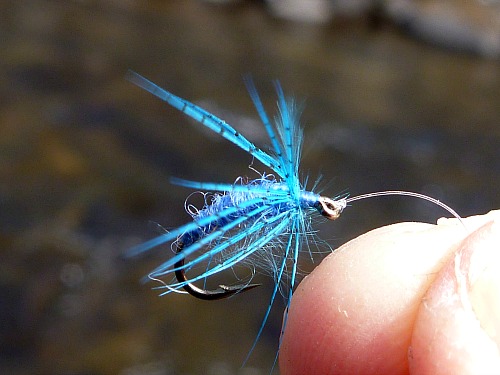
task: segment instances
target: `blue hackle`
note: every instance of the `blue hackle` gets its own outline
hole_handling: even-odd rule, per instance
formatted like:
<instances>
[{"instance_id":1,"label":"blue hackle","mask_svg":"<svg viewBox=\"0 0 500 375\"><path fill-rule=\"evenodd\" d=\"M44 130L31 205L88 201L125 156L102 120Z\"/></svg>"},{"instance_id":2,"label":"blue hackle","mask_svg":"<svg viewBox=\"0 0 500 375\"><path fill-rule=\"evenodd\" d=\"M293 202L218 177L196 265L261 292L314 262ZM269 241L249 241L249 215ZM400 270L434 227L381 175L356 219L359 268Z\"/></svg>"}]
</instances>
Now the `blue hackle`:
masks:
<instances>
[{"instance_id":1,"label":"blue hackle","mask_svg":"<svg viewBox=\"0 0 500 375\"><path fill-rule=\"evenodd\" d=\"M285 319L291 301L297 273L297 261L301 247L314 234L310 227L310 215L318 212L319 195L306 190L299 178L299 167L303 134L299 122L299 111L293 100L286 98L279 83L275 83L278 100L278 114L273 124L269 119L256 89L251 80L247 79L246 84L253 102L270 140L270 154L258 148L227 123L194 104L174 95L134 72L128 72L128 79L220 135L244 150L271 170L273 174L261 174L260 178L252 180L240 177L234 184L190 181L176 178L170 180L174 184L202 191L212 191L211 200L206 195L204 207L197 209L185 204L192 218L191 222L130 249L130 255L136 255L167 243L182 243L182 249L151 272L148 277L155 280L173 277L176 271L190 271L191 275L187 281L174 280L159 287L165 289L164 294L179 290L192 283L204 280L251 258L257 259L252 265L262 266L265 262L276 282L270 301L251 351L254 347L267 321L274 302L279 292L284 296L286 308ZM282 284L286 278L287 285Z\"/></svg>"},{"instance_id":2,"label":"blue hackle","mask_svg":"<svg viewBox=\"0 0 500 375\"><path fill-rule=\"evenodd\" d=\"M461 221L460 217L453 209L436 199L419 193L395 190L370 193L348 198L346 194L335 198L324 197L314 192L319 178L311 191L305 189L307 178L301 183L299 173L303 133L299 123L300 111L293 99L285 97L279 82L274 82L277 95L278 113L271 123L253 83L249 78L245 81L252 100L270 140L269 153L260 149L224 121L196 105L165 90L135 72L129 72L127 78L133 83L156 96L244 150L271 170L271 174L261 173L259 178L251 180L240 176L234 183L202 182L171 178L173 184L211 193L203 193L204 205L199 209L186 202L186 210L192 217L192 221L132 248L128 255L136 255L168 243L176 249L175 254L149 273L148 278L161 282L162 295L184 289L198 298L207 299L225 298L258 285L249 283L233 286L219 285L217 290L200 289L192 283L205 282L213 276L240 264L250 264L253 276L256 268L262 268L274 277L275 283L271 298L255 340L245 361L246 362L262 333L278 293L285 299L285 309L278 349L281 344L298 271L297 266L299 253L304 245L312 257L311 247L320 242L311 227L312 216L315 212L331 220L337 219L348 203L368 198L392 195L408 196L426 200L443 208ZM175 281L162 281L169 277Z\"/></svg>"},{"instance_id":3,"label":"blue hackle","mask_svg":"<svg viewBox=\"0 0 500 375\"><path fill-rule=\"evenodd\" d=\"M285 177L285 172L280 162L274 157L259 149L238 132L231 126L221 119L188 101L181 98L163 89L135 72L129 71L127 77L128 80L151 93L192 118L208 128L219 134L247 152L265 165L273 170L282 177Z\"/></svg>"}]
</instances>

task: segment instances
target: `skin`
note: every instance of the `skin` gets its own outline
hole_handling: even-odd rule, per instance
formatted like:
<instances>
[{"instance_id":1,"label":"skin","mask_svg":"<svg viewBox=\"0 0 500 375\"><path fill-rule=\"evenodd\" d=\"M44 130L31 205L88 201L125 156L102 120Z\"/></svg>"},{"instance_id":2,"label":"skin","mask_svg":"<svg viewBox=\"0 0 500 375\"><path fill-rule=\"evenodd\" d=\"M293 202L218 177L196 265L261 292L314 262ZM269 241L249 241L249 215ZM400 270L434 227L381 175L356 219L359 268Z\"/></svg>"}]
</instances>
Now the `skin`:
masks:
<instances>
[{"instance_id":1,"label":"skin","mask_svg":"<svg viewBox=\"0 0 500 375\"><path fill-rule=\"evenodd\" d=\"M291 304L279 357L280 372L284 375L303 374L500 374L500 210L464 219L465 228L457 219L440 219L437 225L419 223L400 223L373 230L347 243L330 255L298 286Z\"/></svg>"}]
</instances>

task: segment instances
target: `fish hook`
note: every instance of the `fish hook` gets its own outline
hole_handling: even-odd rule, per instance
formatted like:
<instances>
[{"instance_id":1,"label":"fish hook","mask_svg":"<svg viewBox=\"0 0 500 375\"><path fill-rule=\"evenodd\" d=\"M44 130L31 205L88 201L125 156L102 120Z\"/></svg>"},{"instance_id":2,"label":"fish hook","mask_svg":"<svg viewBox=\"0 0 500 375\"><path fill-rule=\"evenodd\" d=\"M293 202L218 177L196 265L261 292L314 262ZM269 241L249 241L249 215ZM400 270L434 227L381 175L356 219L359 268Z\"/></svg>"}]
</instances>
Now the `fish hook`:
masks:
<instances>
[{"instance_id":1,"label":"fish hook","mask_svg":"<svg viewBox=\"0 0 500 375\"><path fill-rule=\"evenodd\" d=\"M213 290L208 290L200 288L191 283L187 282L188 279L183 268L185 262L184 258L174 264L176 279L183 284L183 287L188 293L197 298L205 300L215 300L227 298L238 293L247 291L261 285L262 284L233 285L233 286L219 285L219 289ZM177 243L177 254L182 252L184 245L181 241Z\"/></svg>"}]
</instances>

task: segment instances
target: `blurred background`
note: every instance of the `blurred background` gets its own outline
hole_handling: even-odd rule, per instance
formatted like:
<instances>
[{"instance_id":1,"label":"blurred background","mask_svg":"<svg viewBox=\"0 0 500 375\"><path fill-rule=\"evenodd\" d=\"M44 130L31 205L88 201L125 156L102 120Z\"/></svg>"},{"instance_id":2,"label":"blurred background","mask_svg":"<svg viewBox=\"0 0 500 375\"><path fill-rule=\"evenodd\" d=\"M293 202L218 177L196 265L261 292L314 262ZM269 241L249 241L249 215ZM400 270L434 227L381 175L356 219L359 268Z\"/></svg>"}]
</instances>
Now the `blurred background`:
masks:
<instances>
[{"instance_id":1,"label":"blurred background","mask_svg":"<svg viewBox=\"0 0 500 375\"><path fill-rule=\"evenodd\" d=\"M219 115L260 146L268 144L242 79L251 73L269 113L274 113L276 100L272 80L279 79L285 92L303 101L304 151L301 169L313 181L322 174L326 196L348 192L352 195L387 189L404 189L428 194L452 206L463 216L485 213L500 206L500 10L498 1L341 1L313 0L235 1L83 0L79 1L5 0L0 4L0 292L0 374L122 374L268 374L277 350L283 306L278 303L248 364L241 368L258 330L272 290L272 280L258 277L265 286L228 300L207 302L180 295L161 296L139 279L171 253L167 246L141 258L124 258L126 248L159 234L159 225L169 229L189 221L183 205L190 190L168 184L169 176L206 181L233 182L239 175L254 177L247 154L123 79L129 68L155 81L159 85ZM334 248L376 226L402 221L434 221L447 213L419 199L392 197L356 202L335 223L318 223L319 235ZM304 257L301 267L310 271L314 266Z\"/></svg>"}]
</instances>

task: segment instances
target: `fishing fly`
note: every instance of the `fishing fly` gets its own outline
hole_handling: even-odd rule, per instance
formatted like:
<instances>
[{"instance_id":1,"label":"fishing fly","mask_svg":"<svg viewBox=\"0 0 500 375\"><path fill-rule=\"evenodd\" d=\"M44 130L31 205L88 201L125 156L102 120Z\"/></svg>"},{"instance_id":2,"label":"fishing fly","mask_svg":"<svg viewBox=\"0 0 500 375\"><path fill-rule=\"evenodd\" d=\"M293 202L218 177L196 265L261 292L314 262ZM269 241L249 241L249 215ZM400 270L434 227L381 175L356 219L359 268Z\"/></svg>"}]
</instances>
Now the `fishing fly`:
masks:
<instances>
[{"instance_id":1,"label":"fishing fly","mask_svg":"<svg viewBox=\"0 0 500 375\"><path fill-rule=\"evenodd\" d=\"M204 207L197 209L186 203L187 212L192 216L192 221L136 246L131 250L130 255L139 254L170 242L175 254L149 273L148 278L162 282L163 294L174 292L188 293L197 298L207 300L226 298L259 286L248 280L243 283L239 281L234 285L219 284L214 288L207 288L207 280L218 274L250 259L265 259L275 280L275 284L270 301L252 349L262 331L278 293L282 293L286 304L283 330L286 324L287 313L292 297L298 270L297 266L299 254L302 248L310 249L310 239L315 237L311 222L315 214L330 220L337 220L349 203L362 199L390 195L404 195L427 200L443 208L460 220L460 216L452 209L436 199L419 193L398 190L376 192L353 197L342 196L331 198L306 189L307 179L300 181L299 174L303 131L299 123L299 111L293 99L286 97L279 83L275 82L277 97L278 113L273 122L269 118L254 85L249 79L246 83L250 96L269 138L270 144L269 151L261 150L226 122L196 105L165 90L135 72L128 72L127 79L228 140L248 153L270 170L272 174L260 173L257 179L238 178L235 183L201 182L172 178L171 183L201 191L213 192L211 196L206 195Z\"/></svg>"}]
</instances>

